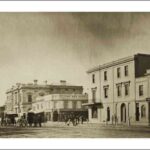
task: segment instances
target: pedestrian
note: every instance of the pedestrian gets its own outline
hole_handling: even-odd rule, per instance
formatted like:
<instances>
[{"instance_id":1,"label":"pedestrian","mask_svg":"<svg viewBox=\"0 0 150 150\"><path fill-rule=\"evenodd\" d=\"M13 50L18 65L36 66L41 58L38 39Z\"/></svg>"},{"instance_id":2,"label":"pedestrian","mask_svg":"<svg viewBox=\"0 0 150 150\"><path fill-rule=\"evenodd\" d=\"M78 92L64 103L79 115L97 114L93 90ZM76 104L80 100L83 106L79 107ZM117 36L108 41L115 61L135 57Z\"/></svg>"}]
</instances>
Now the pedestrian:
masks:
<instances>
[{"instance_id":1,"label":"pedestrian","mask_svg":"<svg viewBox=\"0 0 150 150\"><path fill-rule=\"evenodd\" d=\"M39 125L39 127L42 127L42 116L39 114L38 113L37 120L37 121Z\"/></svg>"},{"instance_id":2,"label":"pedestrian","mask_svg":"<svg viewBox=\"0 0 150 150\"><path fill-rule=\"evenodd\" d=\"M83 116L81 114L80 119L80 123L83 124Z\"/></svg>"},{"instance_id":3,"label":"pedestrian","mask_svg":"<svg viewBox=\"0 0 150 150\"><path fill-rule=\"evenodd\" d=\"M66 125L68 121L68 118L65 114L64 119Z\"/></svg>"},{"instance_id":4,"label":"pedestrian","mask_svg":"<svg viewBox=\"0 0 150 150\"><path fill-rule=\"evenodd\" d=\"M34 127L37 127L37 122L38 122L37 118L37 114L34 114L33 121L34 119Z\"/></svg>"},{"instance_id":5,"label":"pedestrian","mask_svg":"<svg viewBox=\"0 0 150 150\"><path fill-rule=\"evenodd\" d=\"M130 126L130 122L131 118L132 117L128 116L128 126Z\"/></svg>"},{"instance_id":6,"label":"pedestrian","mask_svg":"<svg viewBox=\"0 0 150 150\"><path fill-rule=\"evenodd\" d=\"M108 118L107 117L105 122L106 124L104 125L108 125Z\"/></svg>"},{"instance_id":7,"label":"pedestrian","mask_svg":"<svg viewBox=\"0 0 150 150\"><path fill-rule=\"evenodd\" d=\"M69 127L71 119L69 117L68 119L67 124Z\"/></svg>"},{"instance_id":8,"label":"pedestrian","mask_svg":"<svg viewBox=\"0 0 150 150\"><path fill-rule=\"evenodd\" d=\"M33 127L32 126L34 119L34 114L32 113L28 113L27 117L27 121L29 125L29 127Z\"/></svg>"},{"instance_id":9,"label":"pedestrian","mask_svg":"<svg viewBox=\"0 0 150 150\"><path fill-rule=\"evenodd\" d=\"M113 114L111 118L112 122L112 126L114 122L114 115Z\"/></svg>"}]
</instances>

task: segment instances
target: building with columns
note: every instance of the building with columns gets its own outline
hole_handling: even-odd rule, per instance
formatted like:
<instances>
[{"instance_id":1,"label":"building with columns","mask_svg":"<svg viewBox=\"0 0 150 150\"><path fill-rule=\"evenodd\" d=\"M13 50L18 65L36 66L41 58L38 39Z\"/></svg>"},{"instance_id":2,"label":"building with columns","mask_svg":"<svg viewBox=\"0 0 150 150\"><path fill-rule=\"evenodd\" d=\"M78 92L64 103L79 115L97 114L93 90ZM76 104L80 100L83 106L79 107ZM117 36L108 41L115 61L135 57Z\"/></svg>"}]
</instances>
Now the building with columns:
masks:
<instances>
[{"instance_id":1,"label":"building with columns","mask_svg":"<svg viewBox=\"0 0 150 150\"><path fill-rule=\"evenodd\" d=\"M89 115L89 122L95 122L112 124L116 123L121 124L138 124L149 125L150 121L150 115L149 100L150 86L149 77L147 74L147 70L150 69L150 55L144 54L137 54L132 56L124 58L114 61L92 68L87 71L89 78L89 93L88 91L89 98L87 103ZM143 95L139 95L142 90L145 91Z\"/></svg>"},{"instance_id":2,"label":"building with columns","mask_svg":"<svg viewBox=\"0 0 150 150\"><path fill-rule=\"evenodd\" d=\"M83 87L81 86L68 85L65 80L61 80L59 84L47 84L47 82L46 82L43 84L38 84L38 80L34 80L34 83L25 84L19 83L18 83L7 91L6 93L7 97L6 104L6 114L21 114L26 113L30 110L32 109L32 105L36 100L37 97L44 97L45 95L54 94L82 94L83 90Z\"/></svg>"},{"instance_id":3,"label":"building with columns","mask_svg":"<svg viewBox=\"0 0 150 150\"><path fill-rule=\"evenodd\" d=\"M45 84L41 85L38 84L37 80L34 80L34 83L25 84L21 83L18 83L14 86L6 91L7 98L6 103L6 114L15 114L24 113L28 112L28 110L32 109L32 104L39 95L43 96L49 94L50 92L50 90L49 85Z\"/></svg>"}]
</instances>

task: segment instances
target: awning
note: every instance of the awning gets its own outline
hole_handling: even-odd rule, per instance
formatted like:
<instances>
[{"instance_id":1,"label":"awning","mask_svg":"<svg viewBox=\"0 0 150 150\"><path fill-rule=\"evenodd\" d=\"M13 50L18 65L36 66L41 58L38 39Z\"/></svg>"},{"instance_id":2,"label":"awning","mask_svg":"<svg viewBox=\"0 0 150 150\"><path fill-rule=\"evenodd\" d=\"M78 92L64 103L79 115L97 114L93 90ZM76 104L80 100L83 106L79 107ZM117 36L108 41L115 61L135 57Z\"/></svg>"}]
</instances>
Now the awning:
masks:
<instances>
[{"instance_id":1,"label":"awning","mask_svg":"<svg viewBox=\"0 0 150 150\"><path fill-rule=\"evenodd\" d=\"M96 102L94 103L85 103L81 105L84 106L94 106L101 107L102 109L103 105L101 102Z\"/></svg>"},{"instance_id":2,"label":"awning","mask_svg":"<svg viewBox=\"0 0 150 150\"><path fill-rule=\"evenodd\" d=\"M31 110L28 111L28 113L37 113L35 111L31 109Z\"/></svg>"},{"instance_id":3,"label":"awning","mask_svg":"<svg viewBox=\"0 0 150 150\"><path fill-rule=\"evenodd\" d=\"M77 109L59 109L59 111L70 112L74 112L83 111L87 111L87 109L79 108ZM55 111L55 110L54 109L54 111Z\"/></svg>"}]
</instances>

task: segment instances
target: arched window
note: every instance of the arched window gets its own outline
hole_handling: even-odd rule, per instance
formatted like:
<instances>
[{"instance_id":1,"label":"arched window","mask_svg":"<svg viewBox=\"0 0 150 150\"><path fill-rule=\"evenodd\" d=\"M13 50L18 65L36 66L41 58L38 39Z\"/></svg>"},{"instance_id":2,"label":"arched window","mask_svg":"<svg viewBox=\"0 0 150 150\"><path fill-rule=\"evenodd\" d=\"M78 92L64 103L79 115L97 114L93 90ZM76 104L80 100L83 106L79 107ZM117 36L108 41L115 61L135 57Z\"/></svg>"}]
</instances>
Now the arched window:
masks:
<instances>
[{"instance_id":1,"label":"arched window","mask_svg":"<svg viewBox=\"0 0 150 150\"><path fill-rule=\"evenodd\" d=\"M110 121L110 109L111 108L107 107L107 121Z\"/></svg>"},{"instance_id":2,"label":"arched window","mask_svg":"<svg viewBox=\"0 0 150 150\"><path fill-rule=\"evenodd\" d=\"M28 102L32 102L32 95L30 94L28 94Z\"/></svg>"},{"instance_id":3,"label":"arched window","mask_svg":"<svg viewBox=\"0 0 150 150\"><path fill-rule=\"evenodd\" d=\"M145 105L142 105L141 108L141 117L145 117L146 115L146 110Z\"/></svg>"}]
</instances>

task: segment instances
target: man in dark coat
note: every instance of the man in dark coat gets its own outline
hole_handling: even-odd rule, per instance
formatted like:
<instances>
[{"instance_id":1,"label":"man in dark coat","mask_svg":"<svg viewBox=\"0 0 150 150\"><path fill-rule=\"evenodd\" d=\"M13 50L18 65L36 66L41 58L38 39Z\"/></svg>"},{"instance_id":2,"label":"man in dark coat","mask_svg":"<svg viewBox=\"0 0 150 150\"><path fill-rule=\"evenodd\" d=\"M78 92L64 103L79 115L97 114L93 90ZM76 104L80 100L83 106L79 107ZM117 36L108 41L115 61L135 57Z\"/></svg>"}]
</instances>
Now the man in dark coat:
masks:
<instances>
[{"instance_id":1,"label":"man in dark coat","mask_svg":"<svg viewBox=\"0 0 150 150\"><path fill-rule=\"evenodd\" d=\"M37 116L37 121L39 125L39 127L42 127L42 117L39 113Z\"/></svg>"}]
</instances>

